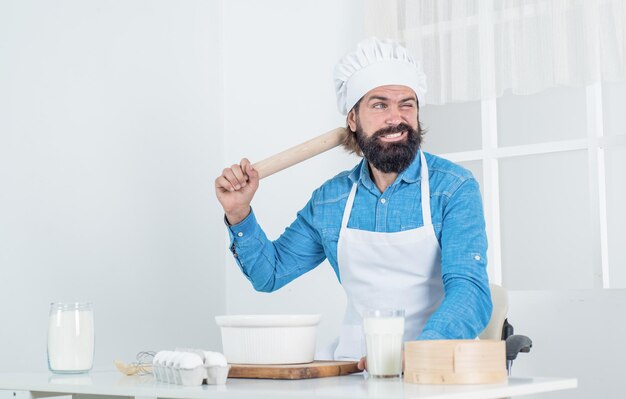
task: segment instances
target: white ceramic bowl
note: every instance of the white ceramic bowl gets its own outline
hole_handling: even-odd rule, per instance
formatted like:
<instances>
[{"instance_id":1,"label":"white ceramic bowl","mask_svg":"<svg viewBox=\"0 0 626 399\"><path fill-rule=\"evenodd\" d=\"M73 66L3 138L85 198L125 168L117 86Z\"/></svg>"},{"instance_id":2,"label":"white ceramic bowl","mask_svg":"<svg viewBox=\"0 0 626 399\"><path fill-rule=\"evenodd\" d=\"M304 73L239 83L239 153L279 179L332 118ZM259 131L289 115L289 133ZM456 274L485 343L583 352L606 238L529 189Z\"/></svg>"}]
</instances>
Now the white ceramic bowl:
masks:
<instances>
[{"instance_id":1,"label":"white ceramic bowl","mask_svg":"<svg viewBox=\"0 0 626 399\"><path fill-rule=\"evenodd\" d=\"M216 322L221 328L223 352L229 363L258 364L289 364L308 363L314 361L316 334L316 329L320 319L320 315L235 315L231 316L216 316Z\"/></svg>"}]
</instances>

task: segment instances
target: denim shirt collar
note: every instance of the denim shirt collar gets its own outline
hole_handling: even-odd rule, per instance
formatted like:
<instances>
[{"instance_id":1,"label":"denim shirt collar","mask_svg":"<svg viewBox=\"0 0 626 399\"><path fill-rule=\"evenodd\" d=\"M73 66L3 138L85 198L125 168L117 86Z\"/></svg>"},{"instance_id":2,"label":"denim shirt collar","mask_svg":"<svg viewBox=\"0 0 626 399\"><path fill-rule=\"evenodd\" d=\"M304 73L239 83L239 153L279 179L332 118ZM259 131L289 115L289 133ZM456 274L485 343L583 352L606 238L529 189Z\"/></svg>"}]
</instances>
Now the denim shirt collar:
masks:
<instances>
[{"instance_id":1,"label":"denim shirt collar","mask_svg":"<svg viewBox=\"0 0 626 399\"><path fill-rule=\"evenodd\" d=\"M369 170L369 165L366 159L364 157L359 164L353 169L348 178L354 183L360 182L367 189L374 192L379 192L379 191L372 179ZM420 156L421 148L416 154L414 159L407 169L404 170L396 179L390 187L398 184L398 181L403 181L409 184L414 183L421 180L421 169Z\"/></svg>"}]
</instances>

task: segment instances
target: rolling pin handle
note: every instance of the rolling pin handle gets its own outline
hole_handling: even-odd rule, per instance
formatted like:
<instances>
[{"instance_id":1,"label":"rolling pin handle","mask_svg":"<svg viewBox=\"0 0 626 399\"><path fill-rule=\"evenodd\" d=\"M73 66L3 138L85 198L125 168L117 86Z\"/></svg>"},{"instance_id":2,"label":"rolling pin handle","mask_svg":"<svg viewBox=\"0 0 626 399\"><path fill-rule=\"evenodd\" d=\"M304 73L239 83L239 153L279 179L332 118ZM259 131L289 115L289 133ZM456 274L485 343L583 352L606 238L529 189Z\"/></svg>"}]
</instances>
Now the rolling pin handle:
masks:
<instances>
[{"instance_id":1,"label":"rolling pin handle","mask_svg":"<svg viewBox=\"0 0 626 399\"><path fill-rule=\"evenodd\" d=\"M270 157L255 163L252 165L257 171L260 179L267 177L273 174L333 148L341 144L344 140L346 132L345 128L339 127L325 133Z\"/></svg>"}]
</instances>

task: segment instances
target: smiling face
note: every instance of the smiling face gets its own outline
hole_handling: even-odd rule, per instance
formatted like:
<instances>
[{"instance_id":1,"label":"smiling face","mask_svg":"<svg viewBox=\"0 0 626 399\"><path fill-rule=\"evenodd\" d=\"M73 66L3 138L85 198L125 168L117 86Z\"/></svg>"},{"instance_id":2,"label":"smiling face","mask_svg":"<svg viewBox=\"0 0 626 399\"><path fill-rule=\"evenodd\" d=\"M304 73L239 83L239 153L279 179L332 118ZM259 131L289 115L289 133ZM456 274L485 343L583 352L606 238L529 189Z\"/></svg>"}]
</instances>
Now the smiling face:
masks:
<instances>
[{"instance_id":1,"label":"smiling face","mask_svg":"<svg viewBox=\"0 0 626 399\"><path fill-rule=\"evenodd\" d=\"M350 128L356 135L356 140L363 154L373 167L384 173L399 173L408 167L414 159L421 142L421 131L418 121L418 104L416 96L412 89L405 86L380 86L367 93L348 115L348 124Z\"/></svg>"}]
</instances>

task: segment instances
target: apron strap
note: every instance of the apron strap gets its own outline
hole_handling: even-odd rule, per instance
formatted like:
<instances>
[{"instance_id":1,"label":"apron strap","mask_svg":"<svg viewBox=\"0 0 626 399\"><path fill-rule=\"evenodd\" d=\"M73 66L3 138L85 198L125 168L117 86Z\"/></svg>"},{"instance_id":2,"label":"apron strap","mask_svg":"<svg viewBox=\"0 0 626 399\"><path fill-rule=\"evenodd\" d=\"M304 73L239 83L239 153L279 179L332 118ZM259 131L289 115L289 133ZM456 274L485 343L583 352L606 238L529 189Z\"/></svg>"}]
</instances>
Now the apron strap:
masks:
<instances>
[{"instance_id":1,"label":"apron strap","mask_svg":"<svg viewBox=\"0 0 626 399\"><path fill-rule=\"evenodd\" d=\"M427 163L424 154L420 149L421 171L421 193L422 211L424 226L432 225L430 202L429 175Z\"/></svg>"},{"instance_id":2,"label":"apron strap","mask_svg":"<svg viewBox=\"0 0 626 399\"><path fill-rule=\"evenodd\" d=\"M347 228L348 221L350 216L357 188L357 183L354 183L348 198L346 206L345 205L342 221L341 227L342 229Z\"/></svg>"}]
</instances>

